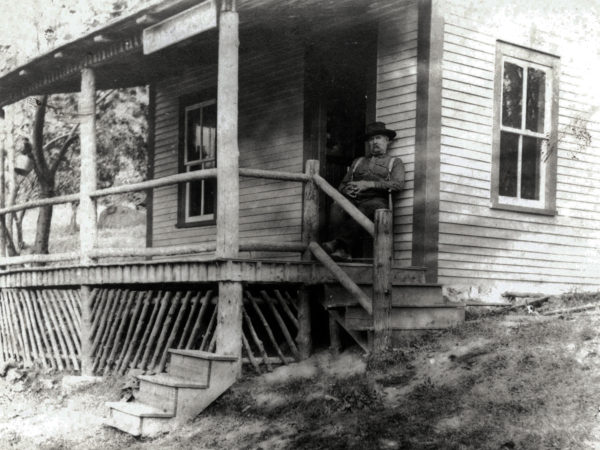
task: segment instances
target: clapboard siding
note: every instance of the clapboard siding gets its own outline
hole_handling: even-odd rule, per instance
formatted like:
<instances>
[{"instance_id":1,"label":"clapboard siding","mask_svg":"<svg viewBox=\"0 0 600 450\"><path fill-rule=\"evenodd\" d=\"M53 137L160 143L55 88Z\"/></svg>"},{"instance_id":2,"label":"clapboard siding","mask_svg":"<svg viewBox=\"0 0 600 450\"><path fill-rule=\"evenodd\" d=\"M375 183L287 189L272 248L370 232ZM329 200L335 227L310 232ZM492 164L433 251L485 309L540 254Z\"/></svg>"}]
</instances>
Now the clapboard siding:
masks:
<instances>
[{"instance_id":1,"label":"clapboard siding","mask_svg":"<svg viewBox=\"0 0 600 450\"><path fill-rule=\"evenodd\" d=\"M412 227L414 184L414 161L416 126L417 46L418 13L416 2L410 2L387 15L388 19L383 20L379 27L377 91L377 99L376 118L398 132L396 140L392 144L391 154L401 158L404 163L406 172L406 182L404 191L395 197L394 214L394 258L399 265L410 265L412 258Z\"/></svg>"},{"instance_id":2,"label":"clapboard siding","mask_svg":"<svg viewBox=\"0 0 600 450\"><path fill-rule=\"evenodd\" d=\"M600 169L600 158L597 151L600 124L589 117L595 102L590 100L579 71L582 62L576 60L568 50L572 44L572 32L551 32L541 27L532 28L524 7L522 15L519 9L525 4L515 2L509 18L492 0L466 4L458 0L448 0L442 9L445 21L442 84L442 115L440 205L439 281L451 285L493 285L509 287L529 286L543 281L549 290L562 290L574 287L597 287L600 283L600 209L597 201L600 190L597 174ZM546 216L491 209L492 140L496 39L561 56L559 99L559 136L557 174L556 216ZM586 125L592 137L592 144L586 148L573 136L573 126Z\"/></svg>"},{"instance_id":3,"label":"clapboard siding","mask_svg":"<svg viewBox=\"0 0 600 450\"><path fill-rule=\"evenodd\" d=\"M240 54L239 131L240 167L246 167L303 172L303 50L301 45L287 42L269 43L268 48L256 48L256 40L252 40L252 48L245 49L243 35ZM241 178L240 183L240 238L269 238L289 242L300 241L302 213L302 185L297 183L248 178ZM216 87L216 68L214 64L186 69L181 75L160 81L157 86L157 105L155 177L173 175L178 169L178 100L180 96ZM153 214L154 228L153 242L155 246L163 246L214 241L216 226L177 228L177 190L176 185L155 189Z\"/></svg>"}]
</instances>

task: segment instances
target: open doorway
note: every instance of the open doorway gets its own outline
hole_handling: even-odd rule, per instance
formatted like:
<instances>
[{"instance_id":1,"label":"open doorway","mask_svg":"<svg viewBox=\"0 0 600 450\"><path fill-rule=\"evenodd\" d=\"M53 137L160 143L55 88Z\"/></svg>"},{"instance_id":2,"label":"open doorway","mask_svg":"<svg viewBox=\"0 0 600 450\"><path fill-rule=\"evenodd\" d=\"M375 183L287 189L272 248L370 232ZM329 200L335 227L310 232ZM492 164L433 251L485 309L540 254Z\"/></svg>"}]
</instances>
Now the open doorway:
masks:
<instances>
[{"instance_id":1,"label":"open doorway","mask_svg":"<svg viewBox=\"0 0 600 450\"><path fill-rule=\"evenodd\" d=\"M337 188L355 158L364 155L365 149L363 136L366 123L374 121L375 115L377 35L375 30L367 27L320 36L307 47L306 61L305 154L307 159L318 159L320 163L321 173L331 185ZM322 239L326 239L331 201L330 197L322 196L320 204L320 214ZM362 251L363 246L359 243L353 253L356 255L369 256Z\"/></svg>"}]
</instances>

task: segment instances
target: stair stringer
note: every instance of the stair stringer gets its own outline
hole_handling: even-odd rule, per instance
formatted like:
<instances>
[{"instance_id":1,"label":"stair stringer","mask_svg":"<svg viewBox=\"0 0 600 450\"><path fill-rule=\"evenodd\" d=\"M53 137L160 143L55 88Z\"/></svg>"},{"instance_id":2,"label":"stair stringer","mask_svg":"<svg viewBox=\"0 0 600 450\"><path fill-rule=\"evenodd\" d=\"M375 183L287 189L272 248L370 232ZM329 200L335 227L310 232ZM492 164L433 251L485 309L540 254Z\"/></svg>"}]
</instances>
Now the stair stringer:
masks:
<instances>
[{"instance_id":1,"label":"stair stringer","mask_svg":"<svg viewBox=\"0 0 600 450\"><path fill-rule=\"evenodd\" d=\"M170 365L167 372L151 376L145 375L138 376L142 390L135 392L136 402L107 402L111 415L104 424L136 436L153 436L173 429L198 415L215 400L236 382L239 371L239 359L233 356L221 355L201 351L169 349L172 358L178 358L179 364ZM150 389L157 385L159 390L163 391L163 395L142 395L145 389Z\"/></svg>"},{"instance_id":2,"label":"stair stringer","mask_svg":"<svg viewBox=\"0 0 600 450\"><path fill-rule=\"evenodd\" d=\"M237 376L237 365L229 361L210 361L209 376L209 380L208 387L204 389L188 388L183 387L177 389L177 394L175 414L174 420L179 423L184 422L198 415L236 382Z\"/></svg>"}]
</instances>

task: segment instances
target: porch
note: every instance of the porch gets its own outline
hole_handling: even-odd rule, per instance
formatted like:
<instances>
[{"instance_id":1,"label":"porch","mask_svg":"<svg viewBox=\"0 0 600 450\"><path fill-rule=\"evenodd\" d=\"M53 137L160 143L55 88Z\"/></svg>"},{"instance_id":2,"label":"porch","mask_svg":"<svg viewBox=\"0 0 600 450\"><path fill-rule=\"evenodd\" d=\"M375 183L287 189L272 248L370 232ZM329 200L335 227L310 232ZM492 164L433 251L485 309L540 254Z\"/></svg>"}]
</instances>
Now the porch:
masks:
<instances>
[{"instance_id":1,"label":"porch","mask_svg":"<svg viewBox=\"0 0 600 450\"><path fill-rule=\"evenodd\" d=\"M167 287L182 291L200 283L218 294L213 324L207 323L201 334L212 337L200 347L238 358L238 372L244 346L247 358L252 361L250 338L243 333L245 293L262 285L296 292L286 309L297 311L290 319L295 329L298 350L292 352L295 358L307 357L311 350L311 307L321 301L330 315L329 326L332 343L339 341L340 325L360 345L369 350L382 350L390 345L393 330L444 327L461 319L461 311L444 302L439 285L425 283L425 268L396 267L393 254L392 210L379 210L372 222L320 175L320 163L326 160L322 142L309 132L307 155L316 155L318 159L307 158L305 173L240 167L238 141L239 17L235 1L207 1L192 8L187 0L149 9L120 21L40 59L18 73L34 68L50 68L50 75L27 83L13 72L5 77L5 85L12 88L2 105L33 92L52 93L73 88L75 70L80 74L79 117L81 149L81 182L79 194L41 199L0 209L0 216L20 211L80 201L79 251L0 258L0 287L8 290L10 320L5 316L5 354L25 360L35 353L36 333L63 338L65 347L54 356L61 360L68 352L75 368L89 374L113 369L97 354L98 311L103 310L102 286L110 286L118 292L146 288L150 293ZM216 133L215 164L128 185L97 189L95 90L112 79L115 87L145 80L144 71L132 71L131 60L149 70L155 60L214 46L217 50ZM97 203L103 196L145 191L150 199L156 189L201 182L216 180L215 239L201 243L141 248L102 248L97 245ZM301 183L301 234L288 239L246 239L240 234L240 180L246 178L262 179L275 183ZM372 260L351 264L336 264L318 245L324 202L337 202L373 239ZM156 53L138 39L141 32L157 26L170 28L175 20L188 20L208 20L208 29L196 39ZM55 311L56 318L41 322L27 301L29 293L35 292L40 305L49 301L43 290L50 288L62 293L55 300L77 298L70 311L65 305ZM350 20L337 23L336 28L376 25L383 12L373 8L367 15L352 1L340 6ZM141 322L128 307L131 297L121 298L114 322ZM112 352L126 352L116 330L104 345ZM67 53L89 44L94 50L80 60L63 59ZM278 259L252 259L253 251L286 255ZM289 330L280 329L288 349L297 346ZM183 341L174 330L163 324L159 334ZM150 140L154 140L155 104L150 104ZM270 27L249 14L249 29ZM20 329L21 338L7 347L15 329ZM166 66L153 76L162 77L174 68ZM324 23L335 15L330 11L318 20ZM305 126L310 131L315 123L310 116ZM312 27L313 38L319 35L318 27ZM156 351L165 357L168 346ZM308 23L310 18L302 15L299 22ZM407 320L398 313L410 310ZM319 108L310 107L305 112L316 113ZM52 71L64 64L69 70ZM274 314L271 325L281 323ZM282 304L280 314L290 315ZM218 28L218 40L210 29ZM115 39L124 45L112 44Z\"/></svg>"}]
</instances>

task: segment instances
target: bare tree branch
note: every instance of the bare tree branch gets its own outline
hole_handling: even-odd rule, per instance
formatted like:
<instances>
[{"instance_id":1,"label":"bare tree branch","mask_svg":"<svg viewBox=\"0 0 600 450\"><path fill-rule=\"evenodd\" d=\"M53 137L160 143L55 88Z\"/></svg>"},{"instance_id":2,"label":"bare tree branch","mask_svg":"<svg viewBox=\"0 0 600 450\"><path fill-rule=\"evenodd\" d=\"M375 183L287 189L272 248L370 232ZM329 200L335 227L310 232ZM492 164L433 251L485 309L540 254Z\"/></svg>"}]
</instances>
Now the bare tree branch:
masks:
<instances>
[{"instance_id":1,"label":"bare tree branch","mask_svg":"<svg viewBox=\"0 0 600 450\"><path fill-rule=\"evenodd\" d=\"M70 146L74 140L78 138L76 132L78 128L78 125L72 128L71 132L68 136L66 141L63 144L57 156L53 162L50 168L50 177L53 179L60 163L64 157Z\"/></svg>"}]
</instances>

